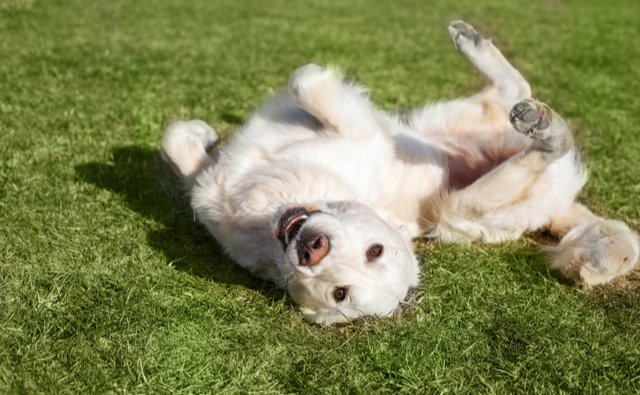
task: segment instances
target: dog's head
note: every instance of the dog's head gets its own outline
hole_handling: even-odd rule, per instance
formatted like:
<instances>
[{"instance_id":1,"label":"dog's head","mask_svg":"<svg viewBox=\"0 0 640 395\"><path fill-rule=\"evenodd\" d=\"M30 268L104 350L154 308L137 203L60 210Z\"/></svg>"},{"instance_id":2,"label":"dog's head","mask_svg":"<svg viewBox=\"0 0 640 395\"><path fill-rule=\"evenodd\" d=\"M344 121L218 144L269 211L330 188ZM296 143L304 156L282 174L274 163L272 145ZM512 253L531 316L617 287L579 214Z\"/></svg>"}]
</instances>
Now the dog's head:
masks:
<instances>
[{"instance_id":1,"label":"dog's head","mask_svg":"<svg viewBox=\"0 0 640 395\"><path fill-rule=\"evenodd\" d=\"M273 218L272 229L284 252L283 270L290 273L288 289L293 299L301 306L306 318L317 323L328 324L365 316L385 316L391 314L405 298L410 287L417 286L419 278L418 263L412 252L410 237L393 228L366 205L351 201L342 201L331 203L315 203L307 205L287 205L280 208Z\"/></svg>"}]
</instances>

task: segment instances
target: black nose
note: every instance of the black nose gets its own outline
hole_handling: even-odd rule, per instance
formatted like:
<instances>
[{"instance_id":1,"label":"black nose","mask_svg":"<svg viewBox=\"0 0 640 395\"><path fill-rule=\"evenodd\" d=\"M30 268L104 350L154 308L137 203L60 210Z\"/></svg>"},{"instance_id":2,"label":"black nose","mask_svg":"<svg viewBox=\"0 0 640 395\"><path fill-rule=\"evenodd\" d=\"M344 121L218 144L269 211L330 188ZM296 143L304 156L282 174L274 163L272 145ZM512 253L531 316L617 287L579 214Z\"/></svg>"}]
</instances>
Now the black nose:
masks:
<instances>
[{"instance_id":1,"label":"black nose","mask_svg":"<svg viewBox=\"0 0 640 395\"><path fill-rule=\"evenodd\" d=\"M298 251L298 256L300 265L307 266L312 266L317 264L326 256L329 251L329 238L321 234L319 235L312 235L299 242Z\"/></svg>"}]
</instances>

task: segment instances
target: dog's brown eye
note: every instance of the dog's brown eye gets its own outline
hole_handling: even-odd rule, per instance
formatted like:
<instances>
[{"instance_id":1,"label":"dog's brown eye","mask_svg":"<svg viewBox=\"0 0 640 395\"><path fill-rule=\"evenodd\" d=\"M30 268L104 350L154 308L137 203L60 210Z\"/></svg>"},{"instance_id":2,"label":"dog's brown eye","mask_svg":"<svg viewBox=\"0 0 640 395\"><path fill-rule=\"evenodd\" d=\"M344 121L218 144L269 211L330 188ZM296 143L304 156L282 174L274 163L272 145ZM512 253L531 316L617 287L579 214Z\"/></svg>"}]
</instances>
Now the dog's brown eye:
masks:
<instances>
[{"instance_id":1,"label":"dog's brown eye","mask_svg":"<svg viewBox=\"0 0 640 395\"><path fill-rule=\"evenodd\" d=\"M334 293L334 298L335 298L337 302L343 301L345 298L347 293L345 288L340 287L336 289Z\"/></svg>"},{"instance_id":2,"label":"dog's brown eye","mask_svg":"<svg viewBox=\"0 0 640 395\"><path fill-rule=\"evenodd\" d=\"M367 258L371 260L380 257L383 253L383 246L381 245L373 245L369 250L367 253Z\"/></svg>"}]
</instances>

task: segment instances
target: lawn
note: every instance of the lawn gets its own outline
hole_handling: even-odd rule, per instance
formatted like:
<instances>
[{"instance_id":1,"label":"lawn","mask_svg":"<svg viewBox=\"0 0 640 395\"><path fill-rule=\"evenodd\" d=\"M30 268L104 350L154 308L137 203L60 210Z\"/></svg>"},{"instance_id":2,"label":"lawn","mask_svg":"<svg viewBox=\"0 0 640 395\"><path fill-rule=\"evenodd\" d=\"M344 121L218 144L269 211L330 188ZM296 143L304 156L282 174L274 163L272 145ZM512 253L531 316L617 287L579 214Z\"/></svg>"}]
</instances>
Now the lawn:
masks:
<instances>
[{"instance_id":1,"label":"lawn","mask_svg":"<svg viewBox=\"0 0 640 395\"><path fill-rule=\"evenodd\" d=\"M307 323L286 293L238 268L195 220L183 192L157 153L162 130L174 120L200 118L211 124L225 140L266 99L285 86L291 72L305 63L335 63L370 89L375 103L383 109L414 107L426 102L472 94L481 88L482 80L448 42L447 21L462 18L490 37L532 84L534 95L569 120L592 176L579 200L600 215L624 221L640 231L640 3L635 0L541 0L381 1L89 0L0 0L0 394L379 393L635 393L640 392L640 270L605 286L581 289L549 272L538 247L554 241L539 232L509 244L454 246L431 241L416 241L424 275L413 304L391 318L324 327Z\"/></svg>"}]
</instances>

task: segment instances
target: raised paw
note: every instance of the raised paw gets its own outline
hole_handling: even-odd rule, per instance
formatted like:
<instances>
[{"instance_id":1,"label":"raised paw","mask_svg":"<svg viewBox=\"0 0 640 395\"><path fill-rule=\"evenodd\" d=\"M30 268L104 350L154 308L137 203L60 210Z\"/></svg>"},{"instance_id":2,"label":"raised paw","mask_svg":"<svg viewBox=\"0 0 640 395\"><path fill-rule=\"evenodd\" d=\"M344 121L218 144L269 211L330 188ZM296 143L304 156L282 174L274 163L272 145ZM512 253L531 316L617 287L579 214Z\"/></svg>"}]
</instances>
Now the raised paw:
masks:
<instances>
[{"instance_id":1,"label":"raised paw","mask_svg":"<svg viewBox=\"0 0 640 395\"><path fill-rule=\"evenodd\" d=\"M483 37L478 33L475 30L472 26L460 20L454 20L449 23L448 30L449 35L455 47L459 49L463 49L470 46L479 47L483 41Z\"/></svg>"},{"instance_id":2,"label":"raised paw","mask_svg":"<svg viewBox=\"0 0 640 395\"><path fill-rule=\"evenodd\" d=\"M573 146L574 140L566 123L560 116L556 114L545 104L532 99L525 99L513 106L509 114L509 119L515 130L528 136L534 141L530 144L530 149L552 154L557 157L567 152Z\"/></svg>"},{"instance_id":3,"label":"raised paw","mask_svg":"<svg viewBox=\"0 0 640 395\"><path fill-rule=\"evenodd\" d=\"M527 135L532 138L537 139L544 138L542 131L550 127L552 113L548 106L532 99L525 99L514 106L511 110L509 116L510 121L515 129L520 132Z\"/></svg>"}]
</instances>

